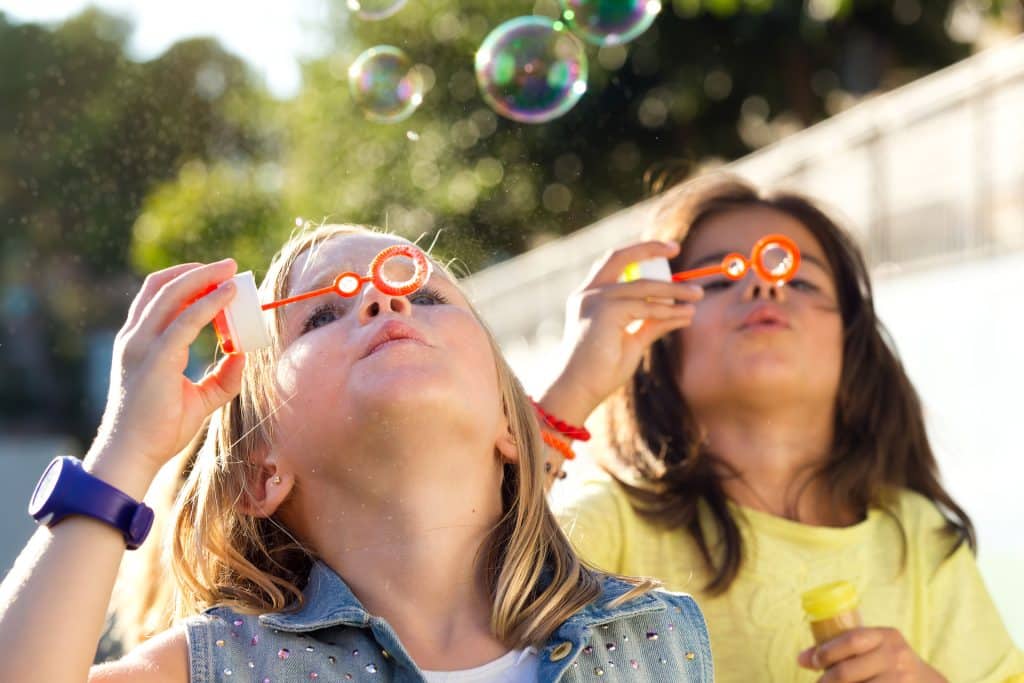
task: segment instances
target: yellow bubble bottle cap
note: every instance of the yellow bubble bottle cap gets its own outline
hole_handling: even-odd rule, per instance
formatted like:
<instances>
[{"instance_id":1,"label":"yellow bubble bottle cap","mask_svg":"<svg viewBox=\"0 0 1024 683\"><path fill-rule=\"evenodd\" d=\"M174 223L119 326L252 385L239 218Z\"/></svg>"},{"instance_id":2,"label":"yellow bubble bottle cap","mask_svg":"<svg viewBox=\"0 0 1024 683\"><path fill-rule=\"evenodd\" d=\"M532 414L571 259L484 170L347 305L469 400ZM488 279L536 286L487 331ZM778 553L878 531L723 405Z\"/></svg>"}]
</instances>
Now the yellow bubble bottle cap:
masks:
<instances>
[{"instance_id":1,"label":"yellow bubble bottle cap","mask_svg":"<svg viewBox=\"0 0 1024 683\"><path fill-rule=\"evenodd\" d=\"M856 609L860 598L854 585L847 581L838 581L819 586L802 594L802 607L811 621L820 621L834 618L839 615Z\"/></svg>"}]
</instances>

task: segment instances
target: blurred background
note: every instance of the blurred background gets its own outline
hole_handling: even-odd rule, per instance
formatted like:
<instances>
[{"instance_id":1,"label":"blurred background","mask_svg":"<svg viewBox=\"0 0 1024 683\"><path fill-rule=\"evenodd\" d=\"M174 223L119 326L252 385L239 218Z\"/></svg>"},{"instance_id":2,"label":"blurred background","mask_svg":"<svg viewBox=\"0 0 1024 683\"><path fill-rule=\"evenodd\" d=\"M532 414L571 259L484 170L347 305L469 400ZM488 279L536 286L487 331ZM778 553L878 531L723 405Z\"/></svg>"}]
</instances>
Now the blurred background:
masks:
<instances>
[{"instance_id":1,"label":"blurred background","mask_svg":"<svg viewBox=\"0 0 1024 683\"><path fill-rule=\"evenodd\" d=\"M723 166L764 184L790 187L820 198L845 220L870 257L880 310L923 398L946 482L979 526L982 570L1018 644L1024 644L1024 510L1020 503L1024 321L1024 131L1024 10L1018 0L666 0L652 26L627 44L586 45L587 93L565 114L541 124L523 124L501 116L480 96L473 57L490 30L521 15L559 16L557 1L410 0L387 18L372 21L339 1L303 0L289 3L110 0L89 5L75 0L0 0L0 571L6 571L33 528L24 510L34 480L53 454L85 452L105 403L112 340L145 273L174 263L232 256L260 278L270 256L295 227L307 221L367 222L428 243L463 276L528 388L538 388L549 374L561 331L563 298L604 250L638 237L647 220L651 183ZM363 50L382 43L400 47L415 64L424 99L412 114L392 122L370 121L349 90L348 68ZM198 343L189 372L199 373L212 359L213 339Z\"/></svg>"}]
</instances>

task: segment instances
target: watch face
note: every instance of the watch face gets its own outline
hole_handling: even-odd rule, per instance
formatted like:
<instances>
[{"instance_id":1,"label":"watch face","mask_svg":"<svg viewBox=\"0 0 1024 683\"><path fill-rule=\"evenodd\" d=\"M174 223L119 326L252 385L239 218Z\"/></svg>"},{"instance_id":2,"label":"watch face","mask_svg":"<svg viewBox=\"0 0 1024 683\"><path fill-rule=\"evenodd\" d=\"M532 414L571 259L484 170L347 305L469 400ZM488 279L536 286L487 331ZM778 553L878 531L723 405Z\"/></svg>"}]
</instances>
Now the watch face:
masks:
<instances>
[{"instance_id":1,"label":"watch face","mask_svg":"<svg viewBox=\"0 0 1024 683\"><path fill-rule=\"evenodd\" d=\"M54 460L48 467L39 481L37 485L30 501L29 510L30 514L34 516L47 501L58 481L62 470L63 462L60 460Z\"/></svg>"}]
</instances>

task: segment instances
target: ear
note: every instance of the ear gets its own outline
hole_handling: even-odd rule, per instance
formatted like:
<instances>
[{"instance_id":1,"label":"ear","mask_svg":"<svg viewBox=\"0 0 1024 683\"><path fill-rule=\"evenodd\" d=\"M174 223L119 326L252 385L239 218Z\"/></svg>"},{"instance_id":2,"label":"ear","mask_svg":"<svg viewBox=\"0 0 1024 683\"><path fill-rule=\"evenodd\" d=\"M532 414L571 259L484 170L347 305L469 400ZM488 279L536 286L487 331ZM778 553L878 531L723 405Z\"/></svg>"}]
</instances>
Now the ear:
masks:
<instances>
[{"instance_id":1,"label":"ear","mask_svg":"<svg viewBox=\"0 0 1024 683\"><path fill-rule=\"evenodd\" d=\"M295 484L295 477L287 468L283 467L272 454L262 460L255 474L248 484L248 491L244 492L238 503L238 509L243 513L254 517L265 518L272 516L287 498Z\"/></svg>"},{"instance_id":2,"label":"ear","mask_svg":"<svg viewBox=\"0 0 1024 683\"><path fill-rule=\"evenodd\" d=\"M496 451L504 463L517 463L519 460L519 450L514 436L511 431L508 419L503 415L499 423L498 435L495 440L495 447Z\"/></svg>"}]
</instances>

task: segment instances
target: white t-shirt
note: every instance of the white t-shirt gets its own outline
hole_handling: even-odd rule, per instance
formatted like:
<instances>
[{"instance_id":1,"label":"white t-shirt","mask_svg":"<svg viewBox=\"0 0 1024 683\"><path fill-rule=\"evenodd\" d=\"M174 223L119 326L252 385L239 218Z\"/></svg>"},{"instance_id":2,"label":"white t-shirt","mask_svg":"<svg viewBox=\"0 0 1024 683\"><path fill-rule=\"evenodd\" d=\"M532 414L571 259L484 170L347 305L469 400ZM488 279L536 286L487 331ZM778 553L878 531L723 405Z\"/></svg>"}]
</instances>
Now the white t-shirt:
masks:
<instances>
[{"instance_id":1,"label":"white t-shirt","mask_svg":"<svg viewBox=\"0 0 1024 683\"><path fill-rule=\"evenodd\" d=\"M452 671L422 671L427 683L536 683L539 660L535 648L529 647L525 649L513 650L490 662L474 668Z\"/></svg>"}]
</instances>

